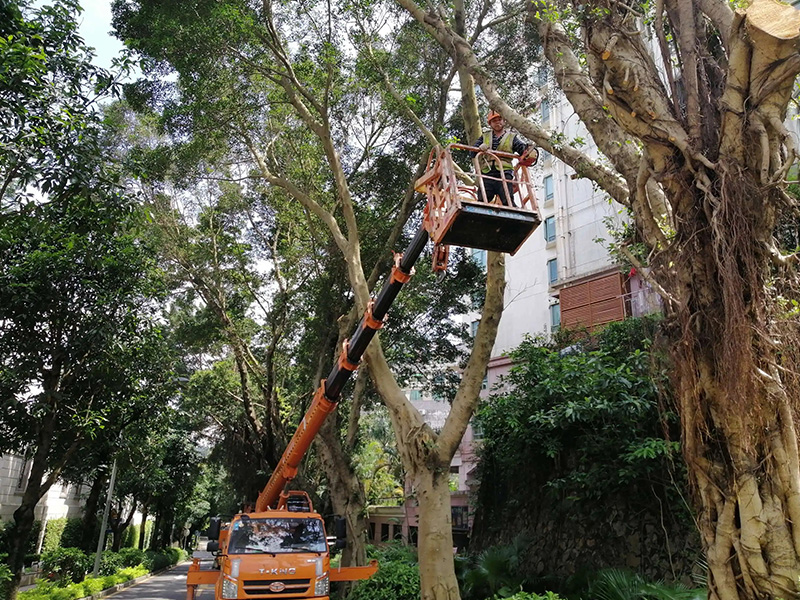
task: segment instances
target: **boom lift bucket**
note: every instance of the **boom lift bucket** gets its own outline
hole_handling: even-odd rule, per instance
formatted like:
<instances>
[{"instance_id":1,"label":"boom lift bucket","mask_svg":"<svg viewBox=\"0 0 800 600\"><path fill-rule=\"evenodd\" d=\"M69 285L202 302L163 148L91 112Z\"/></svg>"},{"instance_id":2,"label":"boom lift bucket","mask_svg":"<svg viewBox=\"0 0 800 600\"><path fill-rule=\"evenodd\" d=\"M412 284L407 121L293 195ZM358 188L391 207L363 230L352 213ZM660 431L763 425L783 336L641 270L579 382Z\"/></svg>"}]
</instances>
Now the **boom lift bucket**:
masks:
<instances>
[{"instance_id":1,"label":"boom lift bucket","mask_svg":"<svg viewBox=\"0 0 800 600\"><path fill-rule=\"evenodd\" d=\"M444 149L438 146L431 151L427 171L415 184L416 191L426 194L428 200L424 215L424 225L438 249L434 251L434 271L446 270L447 254L446 246L453 245L515 254L541 222L533 184L527 166L518 162L514 167L512 177L506 180L513 186L513 198L508 198L504 188L504 197L487 198L484 182L490 176L481 174L480 159L494 162L502 169L501 159L512 160L520 156L497 151L482 151L478 148L459 144L450 144ZM453 148L476 153L472 159L476 175L464 173L455 163L452 156Z\"/></svg>"}]
</instances>

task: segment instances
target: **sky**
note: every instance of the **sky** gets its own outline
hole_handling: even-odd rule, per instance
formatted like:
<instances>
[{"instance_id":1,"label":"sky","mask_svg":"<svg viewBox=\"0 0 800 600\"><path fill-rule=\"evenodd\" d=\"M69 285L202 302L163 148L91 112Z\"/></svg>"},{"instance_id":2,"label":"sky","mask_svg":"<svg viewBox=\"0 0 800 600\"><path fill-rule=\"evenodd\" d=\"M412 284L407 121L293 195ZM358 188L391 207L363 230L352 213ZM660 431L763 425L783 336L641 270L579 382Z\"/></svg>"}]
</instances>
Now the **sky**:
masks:
<instances>
[{"instance_id":1,"label":"sky","mask_svg":"<svg viewBox=\"0 0 800 600\"><path fill-rule=\"evenodd\" d=\"M111 0L82 0L81 5L85 11L79 17L79 30L87 45L95 48L95 55L94 63L103 68L110 69L112 59L117 56L123 46L119 40L111 35Z\"/></svg>"}]
</instances>

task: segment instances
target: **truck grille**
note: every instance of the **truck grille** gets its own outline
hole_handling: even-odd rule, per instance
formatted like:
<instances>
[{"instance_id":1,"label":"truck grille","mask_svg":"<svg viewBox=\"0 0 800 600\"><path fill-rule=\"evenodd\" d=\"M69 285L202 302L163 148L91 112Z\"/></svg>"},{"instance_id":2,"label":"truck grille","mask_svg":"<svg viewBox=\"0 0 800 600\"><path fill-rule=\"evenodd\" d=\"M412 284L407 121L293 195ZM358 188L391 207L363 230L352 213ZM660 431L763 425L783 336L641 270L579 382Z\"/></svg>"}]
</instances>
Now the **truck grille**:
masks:
<instances>
[{"instance_id":1,"label":"truck grille","mask_svg":"<svg viewBox=\"0 0 800 600\"><path fill-rule=\"evenodd\" d=\"M310 584L310 579L280 579L272 580L267 579L263 580L245 580L242 582L245 593L249 595L274 596L279 596L284 597L302 595L308 591ZM273 591L269 586L278 582L286 587L279 591Z\"/></svg>"}]
</instances>

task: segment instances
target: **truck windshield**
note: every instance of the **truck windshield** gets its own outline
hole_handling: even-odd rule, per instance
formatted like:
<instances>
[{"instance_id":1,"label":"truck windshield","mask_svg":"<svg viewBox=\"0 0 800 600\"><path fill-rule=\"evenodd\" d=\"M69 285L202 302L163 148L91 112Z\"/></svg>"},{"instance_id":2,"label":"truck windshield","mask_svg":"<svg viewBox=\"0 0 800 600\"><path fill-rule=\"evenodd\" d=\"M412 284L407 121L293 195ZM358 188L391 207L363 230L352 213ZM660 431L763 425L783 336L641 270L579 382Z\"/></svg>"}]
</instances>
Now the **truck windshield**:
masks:
<instances>
[{"instance_id":1,"label":"truck windshield","mask_svg":"<svg viewBox=\"0 0 800 600\"><path fill-rule=\"evenodd\" d=\"M237 520L232 524L228 549L228 554L286 553L309 552L326 552L327 548L322 521L318 519L300 519L274 518Z\"/></svg>"}]
</instances>

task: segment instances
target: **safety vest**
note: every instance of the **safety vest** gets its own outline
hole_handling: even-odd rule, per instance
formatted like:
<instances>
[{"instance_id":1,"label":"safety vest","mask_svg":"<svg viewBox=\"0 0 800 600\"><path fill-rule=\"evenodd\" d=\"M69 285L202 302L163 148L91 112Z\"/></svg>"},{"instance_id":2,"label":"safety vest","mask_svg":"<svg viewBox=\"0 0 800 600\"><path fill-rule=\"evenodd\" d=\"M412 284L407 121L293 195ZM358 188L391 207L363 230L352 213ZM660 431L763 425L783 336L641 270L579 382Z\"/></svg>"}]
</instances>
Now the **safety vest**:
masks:
<instances>
[{"instance_id":1,"label":"safety vest","mask_svg":"<svg viewBox=\"0 0 800 600\"><path fill-rule=\"evenodd\" d=\"M496 149L497 151L509 153L513 153L513 144L514 134L510 132L506 132L501 138ZM483 156L482 161L482 173L487 173L492 170L498 170L498 161L495 159L489 159ZM488 131L483 133L483 141L491 150L492 144L492 131ZM501 160L504 171L508 171L513 169L513 165L510 160L505 158Z\"/></svg>"}]
</instances>

